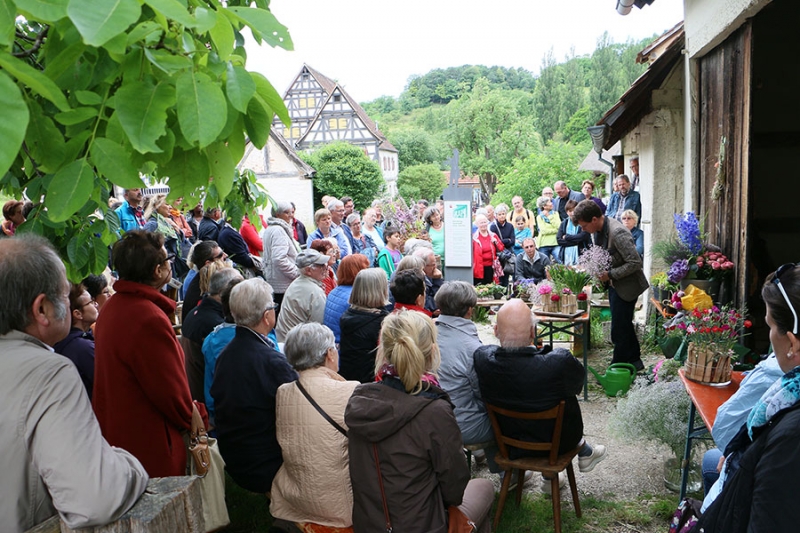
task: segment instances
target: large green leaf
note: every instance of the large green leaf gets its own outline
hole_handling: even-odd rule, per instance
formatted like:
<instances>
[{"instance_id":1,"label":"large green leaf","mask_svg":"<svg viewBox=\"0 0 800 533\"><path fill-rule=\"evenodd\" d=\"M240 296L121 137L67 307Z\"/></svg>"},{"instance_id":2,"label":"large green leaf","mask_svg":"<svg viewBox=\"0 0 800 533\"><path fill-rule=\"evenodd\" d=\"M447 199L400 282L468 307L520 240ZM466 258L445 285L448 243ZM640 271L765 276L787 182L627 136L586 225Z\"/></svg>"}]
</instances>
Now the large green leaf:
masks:
<instances>
[{"instance_id":1,"label":"large green leaf","mask_svg":"<svg viewBox=\"0 0 800 533\"><path fill-rule=\"evenodd\" d=\"M261 73L251 72L250 74L256 85L256 91L273 112L278 115L282 122L286 127L290 127L291 121L288 112L282 98L269 81Z\"/></svg>"},{"instance_id":2,"label":"large green leaf","mask_svg":"<svg viewBox=\"0 0 800 533\"><path fill-rule=\"evenodd\" d=\"M39 170L46 173L51 173L56 171L64 159L66 146L62 133L55 125L50 117L44 114L40 106L34 101L30 101L30 108L31 114L25 137L26 146L31 157L37 162Z\"/></svg>"},{"instance_id":3,"label":"large green leaf","mask_svg":"<svg viewBox=\"0 0 800 533\"><path fill-rule=\"evenodd\" d=\"M168 184L170 188L170 197L174 198L181 197L188 197L198 188L208 184L209 170L207 159L196 149L185 151L176 147L169 163L163 166L161 174L169 177Z\"/></svg>"},{"instance_id":4,"label":"large green leaf","mask_svg":"<svg viewBox=\"0 0 800 533\"><path fill-rule=\"evenodd\" d=\"M212 143L206 150L211 176L220 198L224 199L230 192L233 185L233 181L235 168L235 164L230 151L225 143L219 142L217 143Z\"/></svg>"},{"instance_id":5,"label":"large green leaf","mask_svg":"<svg viewBox=\"0 0 800 533\"><path fill-rule=\"evenodd\" d=\"M145 54L148 60L154 65L163 71L168 74L173 74L182 70L186 70L192 66L191 60L187 57L172 54L165 50L145 48Z\"/></svg>"},{"instance_id":6,"label":"large green leaf","mask_svg":"<svg viewBox=\"0 0 800 533\"><path fill-rule=\"evenodd\" d=\"M116 106L116 113L125 132L134 148L141 153L152 152L161 152L155 141L165 133L167 115L167 109L175 103L175 88L163 82L155 85L145 81L124 84L115 94Z\"/></svg>"},{"instance_id":7,"label":"large green leaf","mask_svg":"<svg viewBox=\"0 0 800 533\"><path fill-rule=\"evenodd\" d=\"M218 85L207 75L201 72L187 72L179 76L176 84L177 92L177 104L178 118L181 130L186 139L193 144L197 143L201 149L207 146L214 141L225 126L227 105L224 94Z\"/></svg>"},{"instance_id":8,"label":"large green leaf","mask_svg":"<svg viewBox=\"0 0 800 533\"><path fill-rule=\"evenodd\" d=\"M163 31L163 28L157 23L151 20L147 20L140 23L135 26L134 29L129 32L127 38L127 45L130 46L138 41L143 39L153 33Z\"/></svg>"},{"instance_id":9,"label":"large green leaf","mask_svg":"<svg viewBox=\"0 0 800 533\"><path fill-rule=\"evenodd\" d=\"M150 6L153 10L162 14L168 18L177 22L184 26L191 27L195 26L196 22L193 16L189 14L185 6L181 4L178 0L145 0L145 3Z\"/></svg>"},{"instance_id":10,"label":"large green leaf","mask_svg":"<svg viewBox=\"0 0 800 533\"><path fill-rule=\"evenodd\" d=\"M95 273L102 273L108 263L109 258L108 247L102 238L92 235L93 255L93 260L92 271Z\"/></svg>"},{"instance_id":11,"label":"large green leaf","mask_svg":"<svg viewBox=\"0 0 800 533\"><path fill-rule=\"evenodd\" d=\"M98 109L91 107L78 107L80 108L75 108L68 111L56 114L54 117L60 124L68 126L81 123L87 120L97 118L98 114Z\"/></svg>"},{"instance_id":12,"label":"large green leaf","mask_svg":"<svg viewBox=\"0 0 800 533\"><path fill-rule=\"evenodd\" d=\"M67 16L67 7L69 0L26 0L17 7L23 14L27 14L37 21L46 22L55 22Z\"/></svg>"},{"instance_id":13,"label":"large green leaf","mask_svg":"<svg viewBox=\"0 0 800 533\"><path fill-rule=\"evenodd\" d=\"M45 67L44 74L56 83L60 83L59 79L70 69L74 67L78 59L83 53L86 48L85 44L79 41L70 45L59 52L53 58L48 60Z\"/></svg>"},{"instance_id":14,"label":"large green leaf","mask_svg":"<svg viewBox=\"0 0 800 533\"><path fill-rule=\"evenodd\" d=\"M136 23L141 13L141 8L138 0L69 0L67 13L83 38L84 42L92 46L100 47L115 36L123 32L132 24Z\"/></svg>"},{"instance_id":15,"label":"large green leaf","mask_svg":"<svg viewBox=\"0 0 800 533\"><path fill-rule=\"evenodd\" d=\"M0 165L0 176L4 175L15 159L23 141L29 120L29 111L18 86L4 73L0 70L0 109L2 109L2 120L0 120Z\"/></svg>"},{"instance_id":16,"label":"large green leaf","mask_svg":"<svg viewBox=\"0 0 800 533\"><path fill-rule=\"evenodd\" d=\"M256 91L256 84L246 70L239 66L234 66L231 62L227 62L227 69L226 90L228 99L236 110L246 113L248 103Z\"/></svg>"},{"instance_id":17,"label":"large green leaf","mask_svg":"<svg viewBox=\"0 0 800 533\"><path fill-rule=\"evenodd\" d=\"M263 40L273 47L279 47L289 50L293 50L293 44L287 28L279 22L271 12L267 10L247 7L231 7L227 9L239 17L247 26L251 28L254 38L258 41Z\"/></svg>"},{"instance_id":18,"label":"large green leaf","mask_svg":"<svg viewBox=\"0 0 800 533\"><path fill-rule=\"evenodd\" d=\"M216 16L216 21L214 26L210 28L209 33L212 40L217 49L217 53L222 60L227 60L234 50L235 40L234 32L230 22L227 17L220 16Z\"/></svg>"},{"instance_id":19,"label":"large green leaf","mask_svg":"<svg viewBox=\"0 0 800 533\"><path fill-rule=\"evenodd\" d=\"M250 100L248 106L247 113L244 117L245 130L252 143L259 149L263 148L269 134L272 115L266 111L259 97L255 97Z\"/></svg>"},{"instance_id":20,"label":"large green leaf","mask_svg":"<svg viewBox=\"0 0 800 533\"><path fill-rule=\"evenodd\" d=\"M94 176L91 168L83 158L69 164L57 172L52 180L45 196L45 205L50 219L55 222L63 222L83 207L91 195L94 183Z\"/></svg>"},{"instance_id":21,"label":"large green leaf","mask_svg":"<svg viewBox=\"0 0 800 533\"><path fill-rule=\"evenodd\" d=\"M136 168L130 163L130 156L127 150L121 145L113 141L106 138L96 138L93 143L90 151L91 161L93 162L100 174L107 178L111 182L123 188L139 188L143 187L143 183Z\"/></svg>"},{"instance_id":22,"label":"large green leaf","mask_svg":"<svg viewBox=\"0 0 800 533\"><path fill-rule=\"evenodd\" d=\"M90 250L87 244L87 238L88 232L84 231L79 233L70 240L67 246L67 257L74 268L79 269L86 265L89 260L89 254Z\"/></svg>"},{"instance_id":23,"label":"large green leaf","mask_svg":"<svg viewBox=\"0 0 800 533\"><path fill-rule=\"evenodd\" d=\"M212 28L213 28L217 21L217 17L216 12L210 9L201 7L197 7L194 12L194 14L196 21L196 25L195 30L200 34L206 33Z\"/></svg>"},{"instance_id":24,"label":"large green leaf","mask_svg":"<svg viewBox=\"0 0 800 533\"><path fill-rule=\"evenodd\" d=\"M62 111L68 111L70 107L65 96L54 82L40 71L35 69L23 61L14 57L6 52L0 52L0 67L16 78L20 82L53 103Z\"/></svg>"},{"instance_id":25,"label":"large green leaf","mask_svg":"<svg viewBox=\"0 0 800 533\"><path fill-rule=\"evenodd\" d=\"M7 46L13 42L15 29L15 21L16 15L14 3L10 0L0 0L0 45Z\"/></svg>"}]
</instances>

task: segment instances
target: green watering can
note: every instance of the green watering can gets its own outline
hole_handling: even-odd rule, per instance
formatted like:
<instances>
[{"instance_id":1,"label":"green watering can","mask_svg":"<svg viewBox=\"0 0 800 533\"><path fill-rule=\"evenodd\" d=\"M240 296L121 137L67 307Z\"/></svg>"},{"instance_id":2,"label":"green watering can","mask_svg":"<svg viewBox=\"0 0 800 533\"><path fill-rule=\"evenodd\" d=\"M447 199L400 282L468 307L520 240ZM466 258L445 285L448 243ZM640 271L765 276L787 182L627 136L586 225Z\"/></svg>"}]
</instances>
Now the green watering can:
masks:
<instances>
[{"instance_id":1,"label":"green watering can","mask_svg":"<svg viewBox=\"0 0 800 533\"><path fill-rule=\"evenodd\" d=\"M633 364L625 363L613 363L607 369L606 374L601 376L589 365L588 370L592 372L605 391L608 396L613 397L620 393L624 394L627 393L636 376L636 369Z\"/></svg>"}]
</instances>

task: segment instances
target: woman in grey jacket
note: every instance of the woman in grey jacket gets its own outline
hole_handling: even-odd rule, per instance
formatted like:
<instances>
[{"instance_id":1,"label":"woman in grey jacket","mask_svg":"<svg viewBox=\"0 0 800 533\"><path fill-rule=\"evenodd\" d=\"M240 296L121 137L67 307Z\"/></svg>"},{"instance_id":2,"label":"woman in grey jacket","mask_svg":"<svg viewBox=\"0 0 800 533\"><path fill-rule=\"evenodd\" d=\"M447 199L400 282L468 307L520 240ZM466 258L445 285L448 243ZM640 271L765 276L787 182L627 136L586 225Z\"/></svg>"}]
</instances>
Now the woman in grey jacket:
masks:
<instances>
[{"instance_id":1,"label":"woman in grey jacket","mask_svg":"<svg viewBox=\"0 0 800 533\"><path fill-rule=\"evenodd\" d=\"M287 288L299 275L299 269L294 262L301 246L293 239L293 229L291 225L294 209L290 202L278 201L272 207L272 217L267 219L268 226L262 231L263 257L262 267L264 278L274 289L273 299L280 306ZM281 310L277 308L276 315Z\"/></svg>"}]
</instances>

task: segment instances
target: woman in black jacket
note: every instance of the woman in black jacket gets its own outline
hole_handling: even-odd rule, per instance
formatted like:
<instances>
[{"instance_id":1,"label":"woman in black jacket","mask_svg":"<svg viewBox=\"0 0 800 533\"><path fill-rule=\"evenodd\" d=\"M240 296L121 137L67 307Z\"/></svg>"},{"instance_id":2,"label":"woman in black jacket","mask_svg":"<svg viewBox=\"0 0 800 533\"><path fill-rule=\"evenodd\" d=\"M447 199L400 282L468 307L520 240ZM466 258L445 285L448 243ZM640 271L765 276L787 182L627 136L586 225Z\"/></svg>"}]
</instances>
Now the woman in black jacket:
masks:
<instances>
[{"instance_id":1,"label":"woman in black jacket","mask_svg":"<svg viewBox=\"0 0 800 533\"><path fill-rule=\"evenodd\" d=\"M591 234L583 231L581 227L572 221L572 215L577 204L574 200L569 200L565 206L567 217L562 221L557 234L557 242L560 248L560 259L562 263L569 266L577 264L580 253L588 247L591 242Z\"/></svg>"},{"instance_id":2,"label":"woman in black jacket","mask_svg":"<svg viewBox=\"0 0 800 533\"><path fill-rule=\"evenodd\" d=\"M723 483L721 492L706 510L692 531L730 533L741 532L756 533L797 531L797 518L792 510L800 487L800 369L800 265L787 263L768 276L762 289L762 297L766 305L766 322L770 329L769 338L781 369L785 374L770 387L752 409L747 421L725 450L726 460L718 483Z\"/></svg>"},{"instance_id":3,"label":"woman in black jacket","mask_svg":"<svg viewBox=\"0 0 800 533\"><path fill-rule=\"evenodd\" d=\"M381 268L369 268L359 272L355 278L349 300L350 306L340 318L341 341L339 347L340 354L339 365L339 374L348 380L355 380L365 384L375 381L375 360L381 326L384 318L388 313L385 308L388 304L388 283L386 274Z\"/></svg>"}]
</instances>

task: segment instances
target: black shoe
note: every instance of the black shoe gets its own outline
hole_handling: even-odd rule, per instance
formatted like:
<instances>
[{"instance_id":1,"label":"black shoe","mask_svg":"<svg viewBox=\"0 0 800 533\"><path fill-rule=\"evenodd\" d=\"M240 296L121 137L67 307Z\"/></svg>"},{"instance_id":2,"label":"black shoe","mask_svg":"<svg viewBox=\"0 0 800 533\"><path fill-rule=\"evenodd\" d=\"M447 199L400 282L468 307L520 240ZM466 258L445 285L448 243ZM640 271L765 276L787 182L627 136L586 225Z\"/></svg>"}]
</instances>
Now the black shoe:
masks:
<instances>
[{"instance_id":1,"label":"black shoe","mask_svg":"<svg viewBox=\"0 0 800 533\"><path fill-rule=\"evenodd\" d=\"M641 359L638 360L632 363L635 368L636 368L637 372L639 372L643 371L645 367Z\"/></svg>"}]
</instances>

